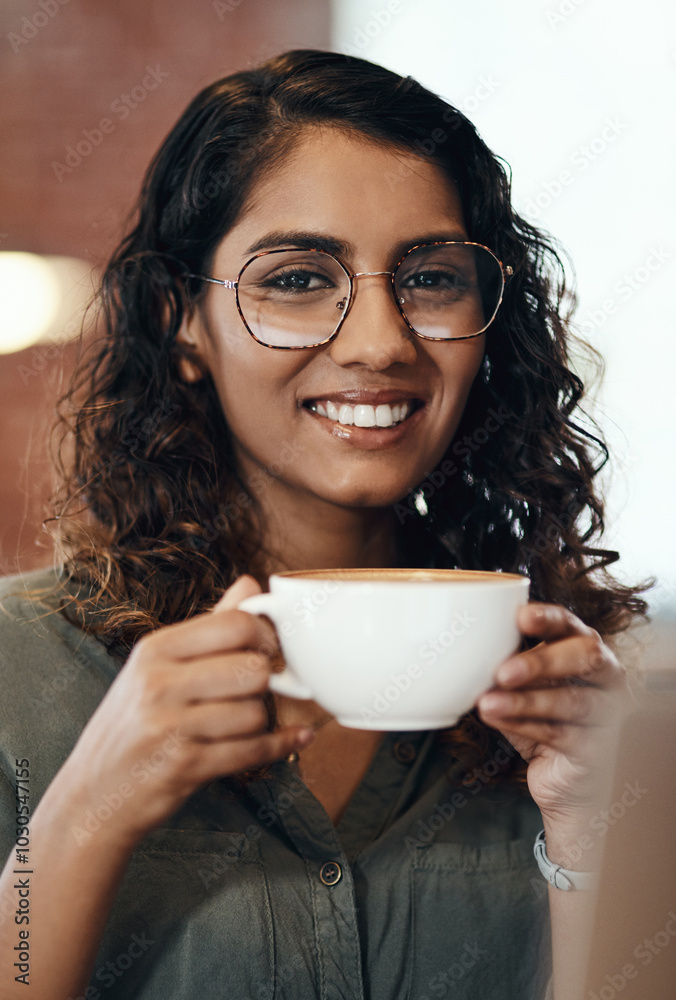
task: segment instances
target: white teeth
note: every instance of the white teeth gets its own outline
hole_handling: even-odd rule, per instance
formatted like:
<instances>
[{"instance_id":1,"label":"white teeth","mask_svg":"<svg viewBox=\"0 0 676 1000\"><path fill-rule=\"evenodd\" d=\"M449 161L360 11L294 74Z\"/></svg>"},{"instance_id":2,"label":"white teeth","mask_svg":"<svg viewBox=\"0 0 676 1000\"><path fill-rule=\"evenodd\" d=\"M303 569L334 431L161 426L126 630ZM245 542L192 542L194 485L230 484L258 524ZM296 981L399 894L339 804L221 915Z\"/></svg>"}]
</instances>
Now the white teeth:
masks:
<instances>
[{"instance_id":1,"label":"white teeth","mask_svg":"<svg viewBox=\"0 0 676 1000\"><path fill-rule=\"evenodd\" d=\"M373 406L366 404L360 404L354 407L354 422L357 427L372 427L376 425L376 413Z\"/></svg>"},{"instance_id":2,"label":"white teeth","mask_svg":"<svg viewBox=\"0 0 676 1000\"><path fill-rule=\"evenodd\" d=\"M376 427L384 428L392 426L406 419L412 408L412 403L406 402L399 404L380 404L375 407L369 404L358 404L354 407L344 403L339 406L327 399L325 403L319 402L310 403L310 408L320 415L346 426L352 425L369 428Z\"/></svg>"},{"instance_id":3,"label":"white teeth","mask_svg":"<svg viewBox=\"0 0 676 1000\"><path fill-rule=\"evenodd\" d=\"M389 404L380 404L375 409L375 417L377 426L382 427L389 427L394 421L393 412Z\"/></svg>"}]
</instances>

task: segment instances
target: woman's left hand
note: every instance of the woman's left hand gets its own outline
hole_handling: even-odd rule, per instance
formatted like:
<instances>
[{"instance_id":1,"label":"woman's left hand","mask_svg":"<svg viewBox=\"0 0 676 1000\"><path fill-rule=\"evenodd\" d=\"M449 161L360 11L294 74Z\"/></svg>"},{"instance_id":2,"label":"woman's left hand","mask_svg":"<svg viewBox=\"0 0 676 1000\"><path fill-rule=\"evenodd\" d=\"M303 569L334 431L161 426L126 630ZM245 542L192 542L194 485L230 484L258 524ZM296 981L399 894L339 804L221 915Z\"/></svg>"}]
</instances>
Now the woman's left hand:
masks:
<instances>
[{"instance_id":1,"label":"woman's left hand","mask_svg":"<svg viewBox=\"0 0 676 1000\"><path fill-rule=\"evenodd\" d=\"M504 661L496 671L494 687L480 698L477 704L480 716L486 724L499 730L528 763L527 777L529 789L545 820L545 825L568 831L586 823L598 800L599 763L605 758L617 726L632 702L625 670L597 633L563 607L533 602L519 609L517 624L523 634L542 640L539 644Z\"/></svg>"}]
</instances>

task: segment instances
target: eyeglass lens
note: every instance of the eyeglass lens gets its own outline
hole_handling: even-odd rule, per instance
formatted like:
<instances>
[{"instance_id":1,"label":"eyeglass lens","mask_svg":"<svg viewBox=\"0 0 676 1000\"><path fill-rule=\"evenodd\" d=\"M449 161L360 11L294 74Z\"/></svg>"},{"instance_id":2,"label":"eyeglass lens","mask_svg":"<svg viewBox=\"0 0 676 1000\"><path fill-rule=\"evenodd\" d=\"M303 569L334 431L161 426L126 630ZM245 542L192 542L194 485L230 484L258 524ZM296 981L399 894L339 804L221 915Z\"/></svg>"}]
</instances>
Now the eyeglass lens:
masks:
<instances>
[{"instance_id":1,"label":"eyeglass lens","mask_svg":"<svg viewBox=\"0 0 676 1000\"><path fill-rule=\"evenodd\" d=\"M238 285L239 306L248 327L258 340L270 346L294 348L312 346L328 339L338 326L350 296L350 279L341 264L330 254L314 250L283 250L262 255L253 259L242 272ZM503 277L500 264L490 251L480 246L452 243L416 247L405 256L395 274L395 291L401 308L413 329L423 337L446 340L470 337L482 332L494 318L502 295Z\"/></svg>"}]
</instances>

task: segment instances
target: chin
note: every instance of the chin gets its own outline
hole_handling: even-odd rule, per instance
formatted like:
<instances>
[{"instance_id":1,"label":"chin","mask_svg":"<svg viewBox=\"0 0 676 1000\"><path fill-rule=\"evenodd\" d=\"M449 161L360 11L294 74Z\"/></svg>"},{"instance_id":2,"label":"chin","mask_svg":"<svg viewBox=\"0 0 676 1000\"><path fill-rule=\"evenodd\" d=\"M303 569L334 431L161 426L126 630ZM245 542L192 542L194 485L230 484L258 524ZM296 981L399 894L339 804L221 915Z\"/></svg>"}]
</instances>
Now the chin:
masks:
<instances>
[{"instance_id":1,"label":"chin","mask_svg":"<svg viewBox=\"0 0 676 1000\"><path fill-rule=\"evenodd\" d=\"M334 489L318 495L323 499L338 506L352 508L384 508L389 507L405 498L409 495L410 489L399 485L388 488L372 483L346 486L338 491Z\"/></svg>"}]
</instances>

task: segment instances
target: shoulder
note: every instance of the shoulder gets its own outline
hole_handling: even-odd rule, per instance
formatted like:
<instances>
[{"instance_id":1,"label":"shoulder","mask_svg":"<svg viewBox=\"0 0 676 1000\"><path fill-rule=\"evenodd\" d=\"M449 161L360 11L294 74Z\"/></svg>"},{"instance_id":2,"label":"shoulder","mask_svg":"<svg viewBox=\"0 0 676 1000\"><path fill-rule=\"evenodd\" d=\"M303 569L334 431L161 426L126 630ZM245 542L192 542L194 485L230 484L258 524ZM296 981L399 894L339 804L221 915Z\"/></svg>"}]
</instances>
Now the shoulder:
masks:
<instances>
[{"instance_id":1,"label":"shoulder","mask_svg":"<svg viewBox=\"0 0 676 1000\"><path fill-rule=\"evenodd\" d=\"M62 763L118 673L121 665L108 652L103 643L67 620L60 610L61 604L71 596L62 573L56 568L8 577L0 580L0 760L11 750L20 757L33 755L44 765L45 779Z\"/></svg>"},{"instance_id":2,"label":"shoulder","mask_svg":"<svg viewBox=\"0 0 676 1000\"><path fill-rule=\"evenodd\" d=\"M19 656L23 670L45 658L51 659L56 649L68 648L72 651L85 646L104 664L113 663L102 643L68 620L61 610L73 596L60 566L7 577L0 578L0 665L7 667ZM30 651L31 661L26 661L26 654Z\"/></svg>"},{"instance_id":3,"label":"shoulder","mask_svg":"<svg viewBox=\"0 0 676 1000\"><path fill-rule=\"evenodd\" d=\"M4 635L13 633L12 625L42 615L58 607L59 599L67 593L61 579L59 567L38 570L0 578L0 629Z\"/></svg>"},{"instance_id":4,"label":"shoulder","mask_svg":"<svg viewBox=\"0 0 676 1000\"><path fill-rule=\"evenodd\" d=\"M8 577L0 578L0 675L18 670L28 680L44 669L53 675L64 657L73 663L85 656L92 671L103 671L111 682L121 665L109 655L103 643L67 619L62 610L73 596L72 585L68 585L61 566Z\"/></svg>"}]
</instances>

